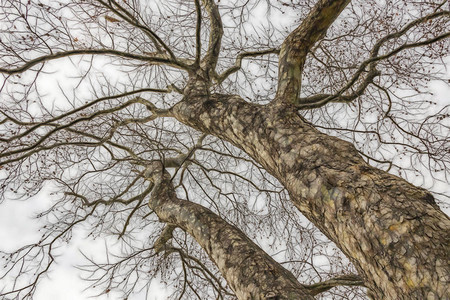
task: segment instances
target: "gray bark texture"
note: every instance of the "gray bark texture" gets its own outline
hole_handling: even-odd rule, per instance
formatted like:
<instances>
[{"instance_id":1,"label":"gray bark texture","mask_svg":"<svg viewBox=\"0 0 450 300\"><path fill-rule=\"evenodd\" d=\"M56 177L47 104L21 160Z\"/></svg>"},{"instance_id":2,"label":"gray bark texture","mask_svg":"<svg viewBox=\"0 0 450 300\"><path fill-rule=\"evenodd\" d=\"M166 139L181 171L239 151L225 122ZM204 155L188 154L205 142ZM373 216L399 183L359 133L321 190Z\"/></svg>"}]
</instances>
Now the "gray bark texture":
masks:
<instances>
[{"instance_id":1,"label":"gray bark texture","mask_svg":"<svg viewBox=\"0 0 450 300\"><path fill-rule=\"evenodd\" d=\"M375 168L366 163L352 144L320 132L303 119L295 110L302 104L299 95L301 84L301 76L306 55L317 40L323 37L329 27L348 3L344 0L333 1L321 0L298 27L286 39L280 51L278 88L276 98L269 104L263 106L249 103L235 95L210 94L207 69L192 71L190 83L185 90L185 98L171 110L171 114L179 121L202 132L214 135L231 143L244 151L281 182L288 191L294 205L347 255L362 276L371 296L376 299L444 299L450 297L448 286L450 279L449 253L450 247L450 220L435 203L432 195L427 191L412 185L400 178ZM370 80L378 73L372 68Z\"/></svg>"},{"instance_id":2,"label":"gray bark texture","mask_svg":"<svg viewBox=\"0 0 450 300\"><path fill-rule=\"evenodd\" d=\"M436 206L432 195L425 190L414 186L400 178L370 166L360 156L352 144L321 133L306 122L293 109L273 105L261 106L248 103L237 96L212 95L188 98L175 106L173 113L178 120L200 131L215 135L244 150L282 183L287 189L295 206L341 249L352 261L364 279L372 297L378 299L448 299L450 232L450 219Z\"/></svg>"},{"instance_id":3,"label":"gray bark texture","mask_svg":"<svg viewBox=\"0 0 450 300\"><path fill-rule=\"evenodd\" d=\"M450 37L449 32L439 35L427 32L414 43L408 44L411 36L401 37L412 28L450 16L441 3L431 14L409 21L407 16L401 23L409 22L404 28L390 34L383 32L384 36L368 47L368 58L349 69L356 70L352 76L342 75L344 84L332 96L322 91L305 98L300 97L307 59L351 0L318 0L279 47L247 52L237 52L235 65L218 74L221 64L221 46L224 30L218 4L212 0L191 1L197 23L192 26L195 48L185 49L176 57L173 44L188 45L192 42L178 37L172 38L168 29L163 40L137 16L141 9L131 9L136 1L92 1L115 18L101 12L89 19L106 18L105 32L113 39L113 25L117 29L131 27L130 34L143 29L142 40L149 40L148 48L155 52L132 53L140 42L132 40L122 51L99 44L103 49L90 49L70 35L68 41L74 45L56 47L60 52L44 47L39 57L27 61L13 50L5 62L17 59L18 63L0 69L7 76L15 76L51 60L83 55L107 55L130 63L137 71L152 66L177 70L176 82L168 84L166 89L148 87L116 96L100 98L68 112L36 124L33 116L29 122L14 119L2 110L0 125L10 123L18 127L17 131L4 130L11 138L2 138L2 142L11 144L0 153L6 164L19 163L35 154L60 147L110 147L121 151L108 151L117 164L123 159L114 152L126 153L124 161L132 166L117 173L128 179L128 174L139 173L122 193L111 192L111 200L104 200L101 189L87 188L90 194L100 193L99 200L92 201L74 189L64 194L74 202L82 200L83 207L93 207L91 215L98 205L110 205L114 202L126 205L139 202L126 221L121 235L125 233L132 216L149 197L149 207L166 226L153 246L154 254L172 250L168 244L176 227L191 235L215 264L239 300L309 299L337 285L357 285L367 287L369 298L381 300L418 299L450 299L450 218L441 211L430 192L367 163L353 144L321 132L299 114L299 110L318 108L331 102L350 103L365 93L367 88L381 72L376 67L380 60L387 60L403 50L427 45ZM136 144L143 140L156 149L140 149L135 153L126 143L138 136L125 132L115 140L112 136L128 125L138 128L159 118L173 118L173 128L178 128L179 122L203 134L212 135L230 143L242 150L282 184L296 208L342 250L358 271L358 275L345 275L308 286L299 282L295 276L272 258L238 228L205 207L178 196L167 168L181 168L191 163L189 154L163 160L153 160L157 155L176 152L172 147L151 139L144 129ZM221 84L241 68L243 58L278 53L278 79L273 87L273 97L261 105L244 100L241 96L223 92L227 88ZM150 183L142 193L127 200L121 198L136 182ZM159 103L144 99L148 93L169 94L177 90L177 102L163 98ZM142 83L160 85L165 77L169 83L172 74L161 72ZM110 100L134 97L135 98L100 111L95 109ZM140 117L117 119L122 109L129 109L129 114L133 114L138 104L145 107L136 114ZM89 122L98 117L104 118L89 127L81 127L84 121ZM41 136L35 132L40 126L49 127L49 131ZM72 155L88 156L92 153L79 151ZM161 122L159 131L171 131ZM142 173L135 170L150 162ZM394 41L392 48L383 44L389 40ZM379 87L389 99L390 93L383 87ZM29 116L27 98L23 110ZM166 18L158 30L171 22ZM80 8L85 13L84 1L79 1ZM76 162L69 162L69 168L77 168ZM19 290L0 295L20 294ZM203 24L208 24L208 30L202 31ZM21 27L31 28L28 21ZM91 41L102 40L93 35ZM38 279L23 290L37 284ZM18 106L12 96L12 106ZM84 110L93 110L86 116ZM97 168L95 159L91 167ZM63 130L66 135L57 136Z\"/></svg>"},{"instance_id":4,"label":"gray bark texture","mask_svg":"<svg viewBox=\"0 0 450 300\"><path fill-rule=\"evenodd\" d=\"M175 225L190 234L208 254L210 258L217 266L224 277L239 299L314 299L302 284L301 285L293 275L274 260L248 238L244 233L234 226L229 224L210 210L195 203L179 199L176 195L169 173L164 170L162 162L153 162L152 167L153 173L149 178L155 185L149 204L150 208L155 211L162 222Z\"/></svg>"}]
</instances>

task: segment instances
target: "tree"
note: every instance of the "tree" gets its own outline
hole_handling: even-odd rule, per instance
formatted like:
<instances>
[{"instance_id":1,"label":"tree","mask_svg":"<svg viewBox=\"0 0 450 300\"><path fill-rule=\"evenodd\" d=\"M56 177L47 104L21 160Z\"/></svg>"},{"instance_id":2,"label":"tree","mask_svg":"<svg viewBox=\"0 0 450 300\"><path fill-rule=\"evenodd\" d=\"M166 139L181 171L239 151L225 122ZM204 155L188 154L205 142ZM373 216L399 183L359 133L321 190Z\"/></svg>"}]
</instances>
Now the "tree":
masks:
<instances>
[{"instance_id":1,"label":"tree","mask_svg":"<svg viewBox=\"0 0 450 300\"><path fill-rule=\"evenodd\" d=\"M122 242L122 254L102 262L91 260L82 269L89 274L87 279L104 293L119 289L127 296L159 275L175 290L173 297L236 299L310 299L340 285L333 297L360 297L364 287L372 299L444 299L448 297L450 221L434 200L450 196L439 192L438 183L448 190L449 162L449 105L433 96L428 87L429 82L448 83L444 67L449 54L449 10L445 1L358 1L336 0L270 1L217 1L210 0L180 1L96 0L50 1L2 0L1 66L1 150L2 200L28 199L50 185L55 197L51 207L37 216L47 221L40 240L4 255L2 298L31 298L40 280L55 262L55 247L69 241L75 228L84 227L93 238L112 234ZM330 264L320 270L316 255L326 256ZM49 82L59 87L59 92L42 88Z\"/></svg>"}]
</instances>

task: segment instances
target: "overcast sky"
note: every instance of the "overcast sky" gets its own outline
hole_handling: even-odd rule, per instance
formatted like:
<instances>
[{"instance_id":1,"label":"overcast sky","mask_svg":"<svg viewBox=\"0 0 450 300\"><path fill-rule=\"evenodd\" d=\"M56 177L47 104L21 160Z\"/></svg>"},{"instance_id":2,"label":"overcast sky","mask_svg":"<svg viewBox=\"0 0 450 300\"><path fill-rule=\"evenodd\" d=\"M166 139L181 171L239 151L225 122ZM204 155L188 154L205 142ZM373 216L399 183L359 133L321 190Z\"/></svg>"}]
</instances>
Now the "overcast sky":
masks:
<instances>
[{"instance_id":1,"label":"overcast sky","mask_svg":"<svg viewBox=\"0 0 450 300\"><path fill-rule=\"evenodd\" d=\"M36 300L83 300L95 295L91 290L83 291L87 284L80 277L80 271L73 267L83 262L83 257L78 249L82 249L86 253L94 255L103 255L106 241L99 239L94 241L86 238L84 232L78 231L72 240L69 247L62 248L57 251L62 255L57 258L57 263L53 265L47 277L40 284L34 298ZM50 201L49 190L45 189L36 196L26 201L6 201L1 204L0 215L0 250L6 251L15 249L25 244L38 240L40 235L38 231L39 225L33 217L37 213L48 208ZM129 298L129 300L150 300L165 299L168 295L156 279L152 284L151 293L147 295L144 291ZM430 87L436 95L436 100L443 104L450 104L450 86L442 82L431 82ZM54 92L55 84L46 84L43 81L42 92ZM100 300L107 299L120 299L117 294L112 293L95 298ZM67 74L74 66L68 66L64 69ZM441 184L442 192L446 192L447 185ZM55 64L61 67L61 61ZM450 76L450 70L447 75Z\"/></svg>"}]
</instances>

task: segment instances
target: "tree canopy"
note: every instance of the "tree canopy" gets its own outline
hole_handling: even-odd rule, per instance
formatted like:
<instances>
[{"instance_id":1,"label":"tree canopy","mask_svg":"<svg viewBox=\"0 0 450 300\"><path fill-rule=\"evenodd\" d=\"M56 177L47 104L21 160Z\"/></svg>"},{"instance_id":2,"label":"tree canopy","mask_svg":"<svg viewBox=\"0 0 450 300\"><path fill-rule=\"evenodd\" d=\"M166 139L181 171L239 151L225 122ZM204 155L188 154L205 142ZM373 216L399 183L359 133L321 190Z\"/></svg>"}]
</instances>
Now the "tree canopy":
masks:
<instances>
[{"instance_id":1,"label":"tree canopy","mask_svg":"<svg viewBox=\"0 0 450 300\"><path fill-rule=\"evenodd\" d=\"M41 238L12 251L1 248L0 295L6 299L31 299L40 282L58 261L58 247L70 243L75 230L91 239L118 239L120 246L106 248L108 256L94 260L84 248L86 260L79 268L88 285L99 294L113 293L128 300L156 280L164 283L174 299L363 299L367 296L376 299L445 299L449 276L450 219L440 209L448 208L450 165L450 105L448 95L436 93L436 86L448 90L450 15L447 1L391 1L307 0L291 1L235 0L152 1L128 0L0 0L0 78L0 204L18 200L38 201L33 197L44 189L50 191L48 207L37 215Z\"/></svg>"}]
</instances>

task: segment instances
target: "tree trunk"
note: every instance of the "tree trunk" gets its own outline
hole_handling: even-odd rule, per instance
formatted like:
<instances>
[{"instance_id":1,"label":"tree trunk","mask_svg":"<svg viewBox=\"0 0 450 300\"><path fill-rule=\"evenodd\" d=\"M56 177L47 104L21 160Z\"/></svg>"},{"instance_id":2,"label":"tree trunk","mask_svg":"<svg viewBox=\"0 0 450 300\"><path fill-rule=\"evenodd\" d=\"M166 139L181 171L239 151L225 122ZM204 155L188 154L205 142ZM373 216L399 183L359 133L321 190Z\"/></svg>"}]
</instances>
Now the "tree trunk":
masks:
<instances>
[{"instance_id":1,"label":"tree trunk","mask_svg":"<svg viewBox=\"0 0 450 300\"><path fill-rule=\"evenodd\" d=\"M449 277L450 221L434 202L433 196L425 190L414 186L400 178L370 166L362 159L353 145L345 141L321 133L310 125L289 106L273 105L261 106L245 102L238 96L229 96L214 94L209 96L187 97L172 109L172 114L181 122L203 132L212 134L228 141L245 151L285 186L295 206L344 252L353 263L365 281L371 295L377 299L445 299L450 297L448 290Z\"/></svg>"},{"instance_id":2,"label":"tree trunk","mask_svg":"<svg viewBox=\"0 0 450 300\"><path fill-rule=\"evenodd\" d=\"M149 203L150 208L155 211L161 221L179 227L191 235L208 254L239 299L260 300L266 299L281 300L314 299L304 286L300 284L292 274L273 259L254 243L240 230L227 222L205 207L185 200L178 199L172 185L170 176L163 168L161 162L155 162L150 166L152 174L147 178L155 183Z\"/></svg>"}]
</instances>

